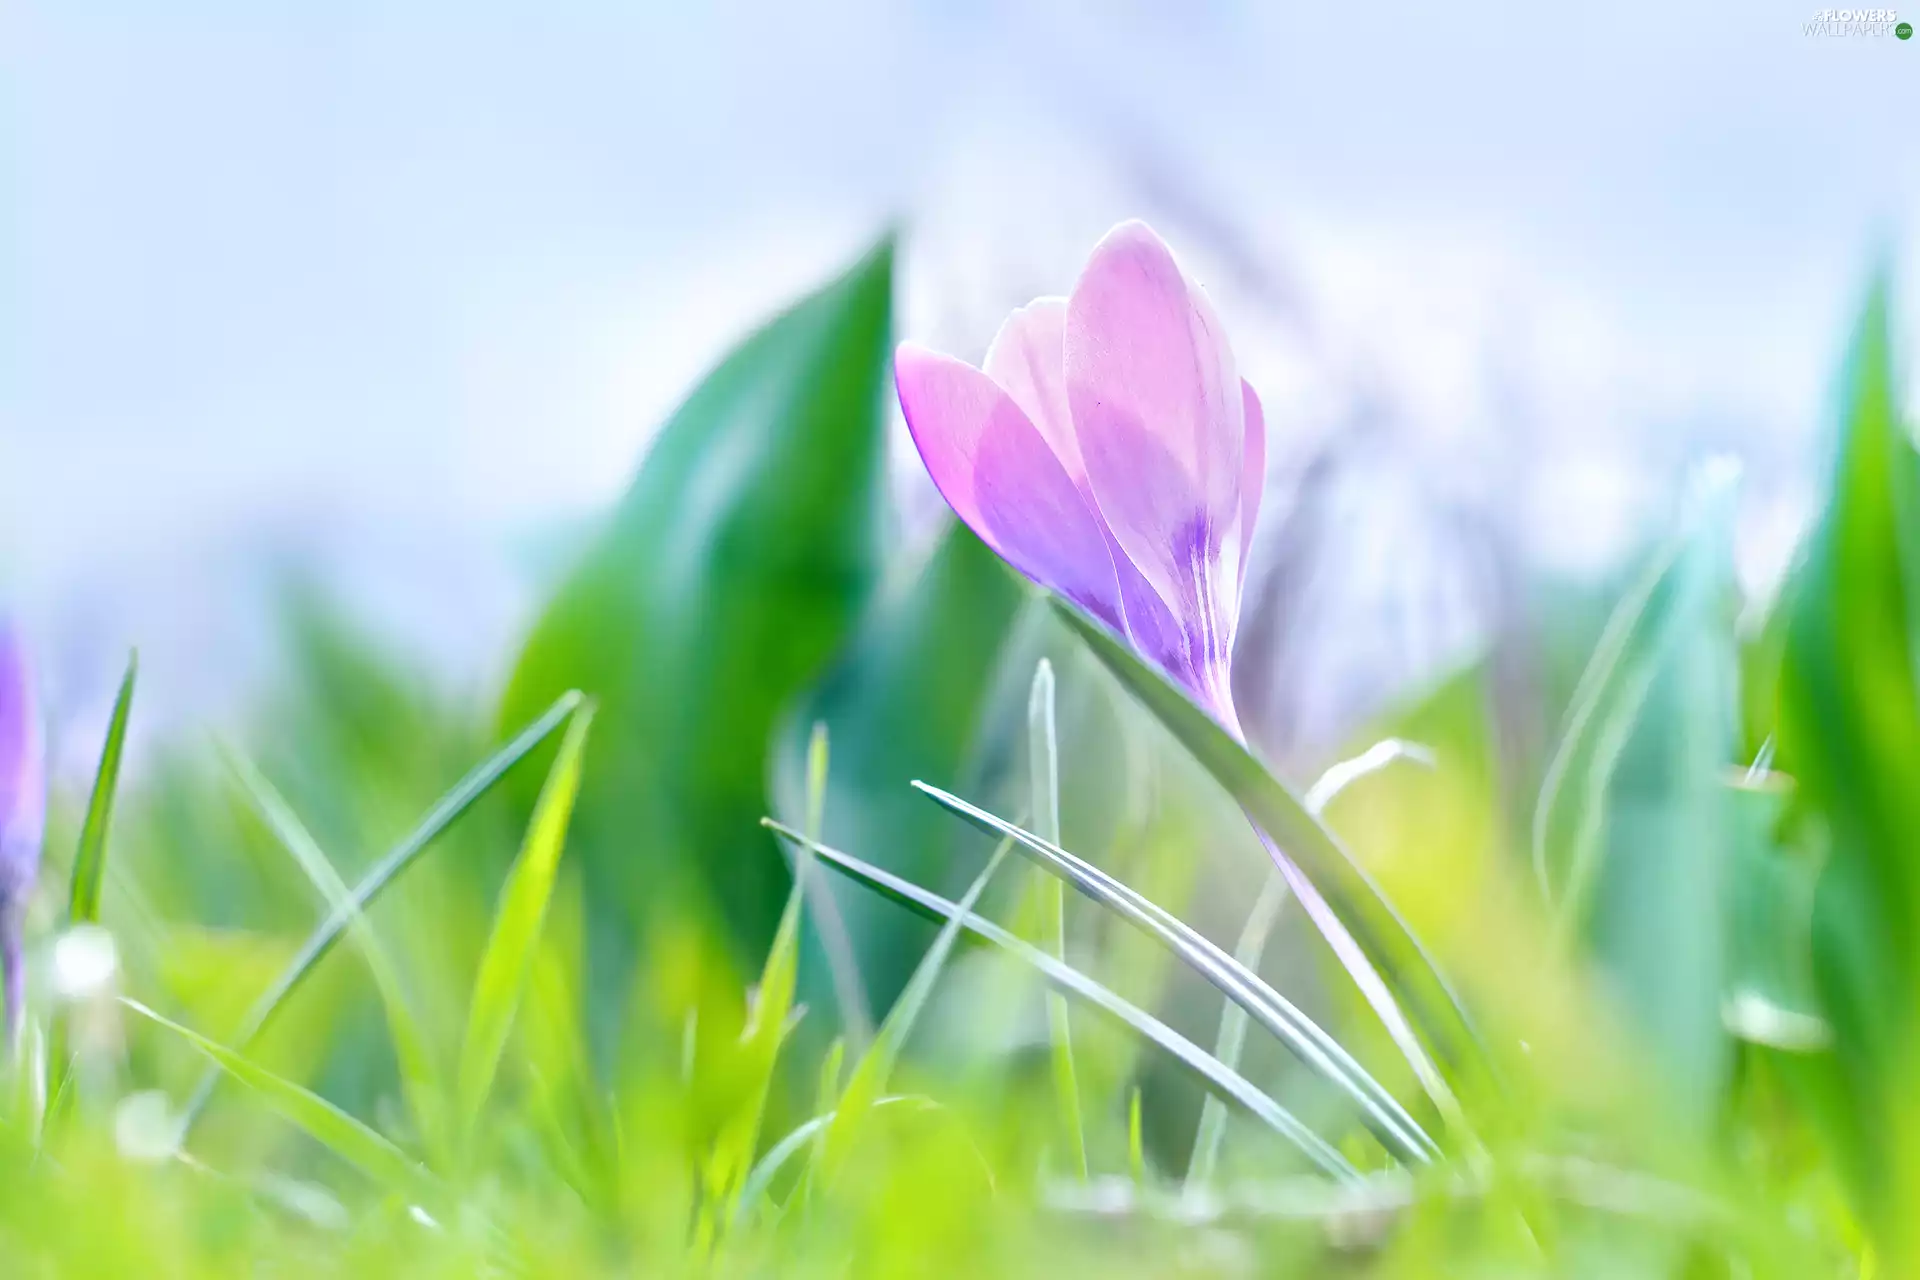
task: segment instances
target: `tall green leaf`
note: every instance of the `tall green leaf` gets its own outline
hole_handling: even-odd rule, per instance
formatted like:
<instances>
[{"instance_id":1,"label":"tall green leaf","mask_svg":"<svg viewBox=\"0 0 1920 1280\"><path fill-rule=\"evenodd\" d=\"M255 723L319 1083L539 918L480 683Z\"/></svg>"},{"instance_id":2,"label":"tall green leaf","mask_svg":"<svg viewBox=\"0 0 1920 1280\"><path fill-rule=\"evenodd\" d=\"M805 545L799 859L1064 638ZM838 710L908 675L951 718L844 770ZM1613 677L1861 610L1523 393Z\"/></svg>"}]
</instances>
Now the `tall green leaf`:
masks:
<instances>
[{"instance_id":1,"label":"tall green leaf","mask_svg":"<svg viewBox=\"0 0 1920 1280\"><path fill-rule=\"evenodd\" d=\"M1703 1131L1711 1127L1731 1057L1722 1017L1730 944L1730 838L1725 779L1736 749L1737 657L1732 628L1735 599L1731 539L1735 489L1730 469L1713 463L1698 477L1682 529L1656 557L1646 577L1616 610L1579 690L1541 797L1536 829L1538 864L1558 894L1555 905L1563 938L1584 938L1631 1025L1651 1052L1676 1116Z\"/></svg>"},{"instance_id":2,"label":"tall green leaf","mask_svg":"<svg viewBox=\"0 0 1920 1280\"><path fill-rule=\"evenodd\" d=\"M1852 1105L1851 1132L1839 1134L1853 1186L1886 1240L1889 1271L1920 1265L1920 1240L1906 1210L1920 1186L1920 1119L1907 1099L1920 1053L1920 823L1920 680L1914 670L1920 605L1920 460L1898 404L1888 284L1883 278L1871 289L1840 379L1834 461L1827 504L1784 596L1786 634L1780 683L1779 734L1781 756L1797 779L1799 804L1824 825L1829 851L1816 890L1813 925L1814 977L1832 1032L1843 1095Z\"/></svg>"},{"instance_id":3,"label":"tall green leaf","mask_svg":"<svg viewBox=\"0 0 1920 1280\"><path fill-rule=\"evenodd\" d=\"M846 272L744 341L704 380L661 431L604 531L534 625L504 698L503 720L514 723L567 688L578 688L599 700L602 729L582 790L574 845L586 883L599 985L626 978L635 934L652 911L701 916L724 929L743 967L766 952L787 896L788 872L775 843L757 824L768 808L766 764L778 717L841 648L878 575L884 451L883 395L889 358L893 249L885 240Z\"/></svg>"},{"instance_id":4,"label":"tall green leaf","mask_svg":"<svg viewBox=\"0 0 1920 1280\"><path fill-rule=\"evenodd\" d=\"M488 1096L535 956L583 772L586 739L594 717L591 700L573 717L536 806L522 850L503 887L493 927L476 974L456 1082L458 1115L469 1142Z\"/></svg>"}]
</instances>

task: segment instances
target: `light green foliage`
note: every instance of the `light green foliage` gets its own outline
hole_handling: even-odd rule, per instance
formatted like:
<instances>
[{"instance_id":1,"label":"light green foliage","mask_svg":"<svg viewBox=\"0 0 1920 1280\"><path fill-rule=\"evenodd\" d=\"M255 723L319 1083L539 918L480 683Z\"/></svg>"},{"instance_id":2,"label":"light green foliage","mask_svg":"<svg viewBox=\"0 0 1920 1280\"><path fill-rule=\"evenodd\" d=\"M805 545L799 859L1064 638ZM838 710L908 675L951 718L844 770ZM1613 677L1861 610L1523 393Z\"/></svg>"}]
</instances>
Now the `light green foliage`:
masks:
<instances>
[{"instance_id":1,"label":"light green foliage","mask_svg":"<svg viewBox=\"0 0 1920 1280\"><path fill-rule=\"evenodd\" d=\"M1600 965L1606 985L1651 1052L1678 1123L1709 1127L1731 1062L1722 1020L1730 939L1728 784L1735 747L1736 661L1730 632L1734 598L1731 534L1735 492L1731 477L1720 470L1698 476L1683 529L1661 550L1608 623L1592 663L1583 675L1544 781L1534 823L1535 863L1562 938L1583 937Z\"/></svg>"},{"instance_id":2,"label":"light green foliage","mask_svg":"<svg viewBox=\"0 0 1920 1280\"><path fill-rule=\"evenodd\" d=\"M1896 1241L1893 1258L1907 1268L1920 1263L1920 1240L1909 1209L1920 1186L1920 1115L1912 1101L1913 1069L1920 1064L1920 1019L1914 1015L1920 986L1920 679L1915 669L1920 611L1920 458L1898 400L1888 284L1883 279L1870 294L1839 383L1830 495L1786 594L1778 731L1781 766L1796 779L1798 802L1817 826L1827 851L1813 904L1813 973L1834 1037L1829 1095L1843 1103L1829 1109L1845 1149L1847 1170L1870 1216Z\"/></svg>"},{"instance_id":3,"label":"light green foliage","mask_svg":"<svg viewBox=\"0 0 1920 1280\"><path fill-rule=\"evenodd\" d=\"M1611 1276L1779 1278L1910 1274L1920 1257L1908 1207L1920 1191L1920 1016L1920 644L1920 464L1898 403L1885 288L1871 298L1844 375L1831 492L1780 605L1737 646L1730 569L1732 489L1700 489L1619 599L1529 582L1536 609L1487 655L1363 727L1352 745L1416 741L1422 768L1334 769L1298 794L1123 643L1072 608L1025 610L1031 592L960 526L886 561L880 463L893 270L887 245L740 346L662 430L631 490L533 628L503 701L452 695L367 642L310 589L289 592L286 671L232 731L226 767L189 739L121 767L135 678L129 667L91 786L57 797L55 848L77 850L71 875L36 912L35 963L66 968L41 982L0 1103L0 1275L333 1276ZM1300 872L1279 881L1256 826ZM1330 965L1325 933L1357 943Z\"/></svg>"},{"instance_id":4,"label":"light green foliage","mask_svg":"<svg viewBox=\"0 0 1920 1280\"><path fill-rule=\"evenodd\" d=\"M636 479L571 577L559 589L529 635L504 699L501 725L520 725L567 689L580 689L600 702L601 730L582 788L574 845L586 883L591 940L597 985L624 980L638 931L667 917L698 918L718 929L745 973L756 967L779 924L788 871L757 819L768 810L767 762L778 721L847 640L881 573L881 485L893 277L891 241L739 345L700 385L653 440Z\"/></svg>"}]
</instances>

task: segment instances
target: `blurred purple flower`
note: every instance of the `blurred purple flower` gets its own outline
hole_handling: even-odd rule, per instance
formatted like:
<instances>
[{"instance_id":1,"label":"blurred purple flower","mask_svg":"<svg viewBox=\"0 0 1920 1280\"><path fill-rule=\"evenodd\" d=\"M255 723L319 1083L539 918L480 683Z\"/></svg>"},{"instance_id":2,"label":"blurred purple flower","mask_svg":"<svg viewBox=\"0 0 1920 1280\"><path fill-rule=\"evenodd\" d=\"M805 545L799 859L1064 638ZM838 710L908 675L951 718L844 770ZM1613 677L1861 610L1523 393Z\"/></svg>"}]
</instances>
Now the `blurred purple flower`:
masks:
<instances>
[{"instance_id":1,"label":"blurred purple flower","mask_svg":"<svg viewBox=\"0 0 1920 1280\"><path fill-rule=\"evenodd\" d=\"M8 1033L16 1032L24 1013L25 972L22 942L27 904L35 882L41 854L46 802L43 749L27 655L16 630L0 617L0 962L4 962L4 987Z\"/></svg>"},{"instance_id":2,"label":"blurred purple flower","mask_svg":"<svg viewBox=\"0 0 1920 1280\"><path fill-rule=\"evenodd\" d=\"M908 343L896 353L896 381L904 414L928 471L950 506L996 553L1032 580L1071 598L1127 637L1136 650L1162 667L1238 737L1240 733L1230 691L1230 662L1248 550L1263 487L1266 435L1260 401L1241 377L1216 313L1158 236L1142 222L1117 226L1097 245L1070 298L1042 298L1011 314L988 351L983 370Z\"/></svg>"}]
</instances>

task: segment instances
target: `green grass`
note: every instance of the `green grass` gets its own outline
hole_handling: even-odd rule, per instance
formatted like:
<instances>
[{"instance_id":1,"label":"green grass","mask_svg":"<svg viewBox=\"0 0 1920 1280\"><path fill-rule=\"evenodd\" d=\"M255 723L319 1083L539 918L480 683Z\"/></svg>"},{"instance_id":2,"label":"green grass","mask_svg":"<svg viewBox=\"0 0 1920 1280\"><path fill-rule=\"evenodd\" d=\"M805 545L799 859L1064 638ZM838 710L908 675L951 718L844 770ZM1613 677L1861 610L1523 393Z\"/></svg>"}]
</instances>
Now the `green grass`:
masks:
<instances>
[{"instance_id":1,"label":"green grass","mask_svg":"<svg viewBox=\"0 0 1920 1280\"><path fill-rule=\"evenodd\" d=\"M31 941L38 967L112 937L118 968L86 991L41 979L0 1100L0 1275L1439 1276L1895 1277L1920 1270L1920 1109L1909 1100L1920 1041L1920 461L1897 403L1883 295L1867 307L1841 382L1826 508L1767 627L1736 633L1727 476L1715 469L1614 600L1563 608L1514 638L1549 677L1517 708L1475 663L1361 728L1320 782L1297 791L1072 607L1027 597L963 532L886 573L875 513L847 509L876 466L892 255L884 250L746 344L690 403L599 548L536 624L505 699L459 697L360 640L331 605L293 600L289 674L214 754L188 738L121 766L135 683L130 666L94 777L59 796ZM1317 890L1311 903L1280 887L1263 833ZM825 437L846 466L803 460Z\"/></svg>"}]
</instances>

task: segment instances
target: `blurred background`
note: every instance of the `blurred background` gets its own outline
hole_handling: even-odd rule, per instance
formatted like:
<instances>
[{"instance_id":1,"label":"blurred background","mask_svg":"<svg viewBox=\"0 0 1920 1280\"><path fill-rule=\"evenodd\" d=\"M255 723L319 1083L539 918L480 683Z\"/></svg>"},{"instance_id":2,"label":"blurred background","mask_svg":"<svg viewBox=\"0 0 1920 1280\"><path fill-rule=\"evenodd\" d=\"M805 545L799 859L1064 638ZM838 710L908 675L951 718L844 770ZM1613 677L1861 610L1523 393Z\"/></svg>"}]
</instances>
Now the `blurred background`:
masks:
<instances>
[{"instance_id":1,"label":"blurred background","mask_svg":"<svg viewBox=\"0 0 1920 1280\"><path fill-rule=\"evenodd\" d=\"M140 644L147 673L135 737L217 721L275 669L268 597L289 572L314 582L458 692L497 688L546 582L632 475L653 430L739 333L897 226L900 333L977 360L1004 312L1036 294L1065 292L1092 242L1120 217L1147 217L1210 288L1272 422L1271 484L1239 670L1250 718L1271 753L1322 750L1397 693L1445 671L1497 633L1526 574L1603 581L1664 521L1688 461L1727 452L1745 464L1737 559L1744 588L1764 598L1813 509L1824 384L1876 256L1911 261L1920 238L1920 48L1906 41L1809 37L1806 4L1428 5L1037 3L270 5L22 2L0 14L7 169L0 358L0 584L43 643L69 771L87 767L128 644ZM930 538L936 500L909 449L893 450L904 536Z\"/></svg>"},{"instance_id":2,"label":"blurred background","mask_svg":"<svg viewBox=\"0 0 1920 1280\"><path fill-rule=\"evenodd\" d=\"M1332 842L1124 654L1101 657L943 511L892 404L888 353L904 337L977 361L1010 308L1069 289L1093 244L1120 219L1146 218L1210 292L1269 419L1268 477L1233 668L1238 715L1273 771L1304 798L1331 763L1404 739L1325 819L1485 1020L1490 1070L1429 1088L1435 1133L1458 1106L1516 1144L1725 1187L1754 1224L1749 1271L1650 1266L1610 1223L1583 1220L1576 1242L1638 1274L1813 1275L1766 1234L1782 1223L1842 1259L1875 1231L1887 1274L1907 1274L1920 1125L1910 1107L1920 935L1920 713L1913 694L1913 439L1898 380L1920 299L1920 41L1820 34L1804 0L1651 6L1188 3L420 4L0 0L0 612L18 614L40 663L56 766L39 894L26 913L30 1006L78 1028L47 957L97 918L126 991L449 1168L433 1071L514 1025L489 1110L460 1108L535 1241L578 1192L604 1226L680 1259L691 1215L775 1203L712 1171L842 1104L838 1054L899 1000L934 928L851 883L799 901L768 814L953 899L979 875L990 842L909 786L927 780L1073 849L1256 967L1403 1099L1423 1090L1301 909L1287 905L1246 815L1273 804L1326 869L1356 879ZM1055 1131L1063 1021L989 949L956 949L900 1069L954 1108L989 1169L1041 1172L1071 1147L1133 1188L1312 1168L1260 1125L1203 1125L1201 1087L1131 1031L1071 1023L1086 1137ZM1363 1136L1339 1088L1264 1034L1242 1052L1203 978L1080 894L1061 912L1029 867L998 877L978 909L1027 937L1060 927L1063 960L1239 1068L1347 1152ZM152 1104L170 1155L209 1097L190 1047L122 1017L102 986L100 1032L72 1056L77 1128L121 1151L125 1104ZM233 1089L208 1105L190 1147L205 1166L334 1181L321 1152ZM978 1195L884 1157L865 1186L871 1239L977 1233ZM582 762L553 887L496 907L554 759ZM353 939L394 966L299 960L332 877L369 886L426 848ZM136 1259L163 1256L139 1230L77 1231L8 1167L0 1122L0 1231L118 1242ZM85 802L130 647L140 652L129 767L114 814ZM781 1051L746 1031L787 963L804 1018ZM526 1018L480 1019L490 974L528 977ZM559 746L515 733L561 722L575 689L593 695Z\"/></svg>"}]
</instances>

